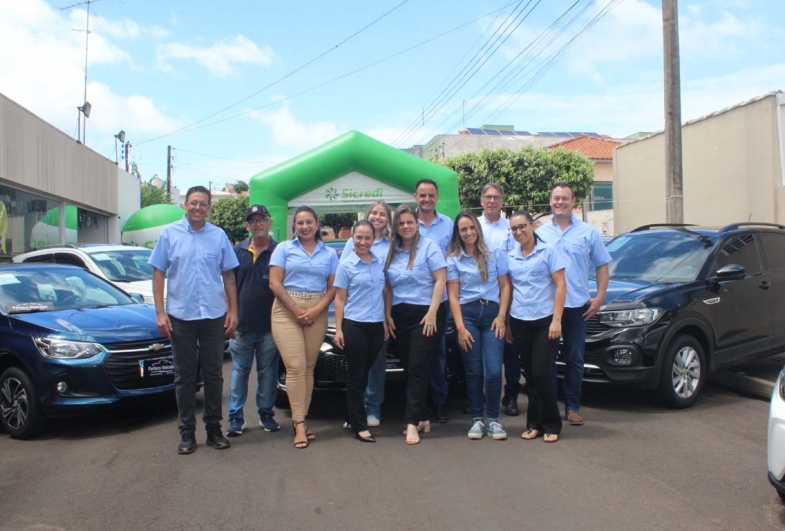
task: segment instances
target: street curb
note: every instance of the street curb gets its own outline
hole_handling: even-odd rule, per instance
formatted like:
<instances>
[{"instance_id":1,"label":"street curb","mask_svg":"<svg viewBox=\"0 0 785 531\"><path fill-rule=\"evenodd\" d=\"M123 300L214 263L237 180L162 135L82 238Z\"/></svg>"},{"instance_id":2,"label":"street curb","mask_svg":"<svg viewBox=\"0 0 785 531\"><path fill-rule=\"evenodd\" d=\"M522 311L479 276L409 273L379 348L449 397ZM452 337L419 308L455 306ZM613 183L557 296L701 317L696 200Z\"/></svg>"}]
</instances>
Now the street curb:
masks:
<instances>
[{"instance_id":1,"label":"street curb","mask_svg":"<svg viewBox=\"0 0 785 531\"><path fill-rule=\"evenodd\" d=\"M773 393L775 383L764 379L730 371L721 371L714 374L710 377L710 381L734 391L742 393L762 400L769 401Z\"/></svg>"}]
</instances>

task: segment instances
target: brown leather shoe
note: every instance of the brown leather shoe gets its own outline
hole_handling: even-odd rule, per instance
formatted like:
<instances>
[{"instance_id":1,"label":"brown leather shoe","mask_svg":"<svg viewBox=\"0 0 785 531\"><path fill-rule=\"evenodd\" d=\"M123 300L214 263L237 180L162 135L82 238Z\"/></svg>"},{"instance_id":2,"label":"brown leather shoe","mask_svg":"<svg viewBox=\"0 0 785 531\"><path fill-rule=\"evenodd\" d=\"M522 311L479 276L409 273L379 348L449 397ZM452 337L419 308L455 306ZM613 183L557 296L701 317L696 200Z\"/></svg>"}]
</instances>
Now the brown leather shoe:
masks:
<instances>
[{"instance_id":1,"label":"brown leather shoe","mask_svg":"<svg viewBox=\"0 0 785 531\"><path fill-rule=\"evenodd\" d=\"M576 426L580 426L584 424L584 419L581 414L577 411L573 410L567 410L566 419L569 425Z\"/></svg>"}]
</instances>

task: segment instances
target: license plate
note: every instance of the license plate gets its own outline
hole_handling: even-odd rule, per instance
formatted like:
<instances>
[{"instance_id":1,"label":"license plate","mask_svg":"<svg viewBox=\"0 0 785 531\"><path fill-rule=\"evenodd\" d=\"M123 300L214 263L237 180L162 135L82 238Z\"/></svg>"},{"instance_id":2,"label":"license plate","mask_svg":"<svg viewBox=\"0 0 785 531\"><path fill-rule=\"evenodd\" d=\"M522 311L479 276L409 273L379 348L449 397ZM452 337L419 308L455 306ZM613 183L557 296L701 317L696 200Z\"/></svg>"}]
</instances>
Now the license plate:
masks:
<instances>
[{"instance_id":1,"label":"license plate","mask_svg":"<svg viewBox=\"0 0 785 531\"><path fill-rule=\"evenodd\" d=\"M395 369L399 368L403 365L402 364L399 358L395 357L389 357L389 355L386 359L386 368L389 369Z\"/></svg>"},{"instance_id":2,"label":"license plate","mask_svg":"<svg viewBox=\"0 0 785 531\"><path fill-rule=\"evenodd\" d=\"M147 359L139 361L140 369L140 375L142 378L162 376L169 376L174 374L173 356L166 356L164 357Z\"/></svg>"}]
</instances>

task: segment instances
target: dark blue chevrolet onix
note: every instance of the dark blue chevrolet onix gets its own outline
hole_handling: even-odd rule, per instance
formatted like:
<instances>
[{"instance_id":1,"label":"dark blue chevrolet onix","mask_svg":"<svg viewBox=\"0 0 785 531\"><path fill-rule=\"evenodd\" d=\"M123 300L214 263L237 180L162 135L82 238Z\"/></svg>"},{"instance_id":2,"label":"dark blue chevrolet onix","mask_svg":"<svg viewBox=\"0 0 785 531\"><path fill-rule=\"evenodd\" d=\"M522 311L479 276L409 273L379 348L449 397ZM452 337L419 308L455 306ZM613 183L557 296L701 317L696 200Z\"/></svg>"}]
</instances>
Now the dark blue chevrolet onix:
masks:
<instances>
[{"instance_id":1,"label":"dark blue chevrolet onix","mask_svg":"<svg viewBox=\"0 0 785 531\"><path fill-rule=\"evenodd\" d=\"M138 303L133 297L101 278L81 268L62 265L9 264L0 266L0 423L13 438L30 438L41 431L47 417L69 415L134 399L172 393L174 376L170 342L157 330L154 306Z\"/></svg>"}]
</instances>

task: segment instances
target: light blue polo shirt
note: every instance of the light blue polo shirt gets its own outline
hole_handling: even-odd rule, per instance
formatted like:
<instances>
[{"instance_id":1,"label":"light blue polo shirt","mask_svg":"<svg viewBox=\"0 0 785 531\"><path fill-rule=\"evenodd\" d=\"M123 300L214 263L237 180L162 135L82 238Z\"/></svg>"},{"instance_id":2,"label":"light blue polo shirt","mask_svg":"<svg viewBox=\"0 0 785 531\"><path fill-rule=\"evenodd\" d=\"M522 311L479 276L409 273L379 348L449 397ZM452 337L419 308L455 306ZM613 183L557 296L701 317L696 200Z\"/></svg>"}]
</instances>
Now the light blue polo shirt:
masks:
<instances>
[{"instance_id":1,"label":"light blue polo shirt","mask_svg":"<svg viewBox=\"0 0 785 531\"><path fill-rule=\"evenodd\" d=\"M414 261L412 269L407 269L410 253L397 247L395 255L386 272L386 278L392 289L393 296L392 305L403 303L430 306L435 282L431 274L439 269L446 268L446 263L440 248L434 240L427 238L420 238L419 245Z\"/></svg>"},{"instance_id":2,"label":"light blue polo shirt","mask_svg":"<svg viewBox=\"0 0 785 531\"><path fill-rule=\"evenodd\" d=\"M386 261L387 256L390 244L390 241L383 237L374 241L371 247L371 252L379 258L380 258L382 262ZM345 245L340 258L340 261L344 261L351 253L355 248L353 240L350 238Z\"/></svg>"},{"instance_id":3,"label":"light blue polo shirt","mask_svg":"<svg viewBox=\"0 0 785 531\"><path fill-rule=\"evenodd\" d=\"M506 254L499 251L494 251L487 257L488 277L487 281L482 281L476 259L462 252L459 256L447 256L447 280L459 280L460 284L459 293L459 303L462 305L482 299L500 303L500 289L498 281L498 277L508 273Z\"/></svg>"},{"instance_id":4,"label":"light blue polo shirt","mask_svg":"<svg viewBox=\"0 0 785 531\"><path fill-rule=\"evenodd\" d=\"M418 229L420 234L425 237L433 239L438 245L442 251L443 256L446 256L447 250L452 236L453 228L453 221L448 216L436 212L436 217L433 221L430 226L426 227L425 223L418 218Z\"/></svg>"},{"instance_id":5,"label":"light blue polo shirt","mask_svg":"<svg viewBox=\"0 0 785 531\"><path fill-rule=\"evenodd\" d=\"M544 244L538 241L532 253L523 258L519 248L509 252L507 256L510 279L513 287L513 294L510 315L516 319L530 321L552 316L556 291L556 287L552 278L552 274L566 268L567 260L559 249L554 246Z\"/></svg>"},{"instance_id":6,"label":"light blue polo shirt","mask_svg":"<svg viewBox=\"0 0 785 531\"><path fill-rule=\"evenodd\" d=\"M347 290L347 296L344 311L344 318L361 322L384 322L384 307L383 292L385 284L385 277L383 269L383 260L371 252L371 263L366 263L353 251L347 256L343 256L338 266L334 283L335 287Z\"/></svg>"},{"instance_id":7,"label":"light blue polo shirt","mask_svg":"<svg viewBox=\"0 0 785 531\"><path fill-rule=\"evenodd\" d=\"M540 227L536 232L545 243L554 245L561 250L567 259L567 265L565 273L567 284L567 298L565 307L576 308L584 306L590 299L588 284L590 266L596 268L609 263L612 259L603 242L597 229L573 215L571 224L563 232L557 223L549 223Z\"/></svg>"},{"instance_id":8,"label":"light blue polo shirt","mask_svg":"<svg viewBox=\"0 0 785 531\"><path fill-rule=\"evenodd\" d=\"M270 259L270 266L277 266L284 269L283 286L287 291L298 292L318 292L326 290L328 277L336 273L338 262L337 254L335 250L325 245L322 241L318 241L312 255L308 254L302 247L298 239L278 243Z\"/></svg>"},{"instance_id":9,"label":"light blue polo shirt","mask_svg":"<svg viewBox=\"0 0 785 531\"><path fill-rule=\"evenodd\" d=\"M490 222L483 213L479 218L480 226L486 244L490 251L499 250L505 253L512 250L517 243L512 236L510 229L510 224L509 220L501 216L497 222Z\"/></svg>"},{"instance_id":10,"label":"light blue polo shirt","mask_svg":"<svg viewBox=\"0 0 785 531\"><path fill-rule=\"evenodd\" d=\"M153 267L165 273L167 278L166 289L166 313L182 320L216 319L226 314L226 303L222 273L237 268L239 263L225 232L211 223L207 223L198 232L193 230L187 219L184 215L183 218L164 227L148 262Z\"/></svg>"}]
</instances>

